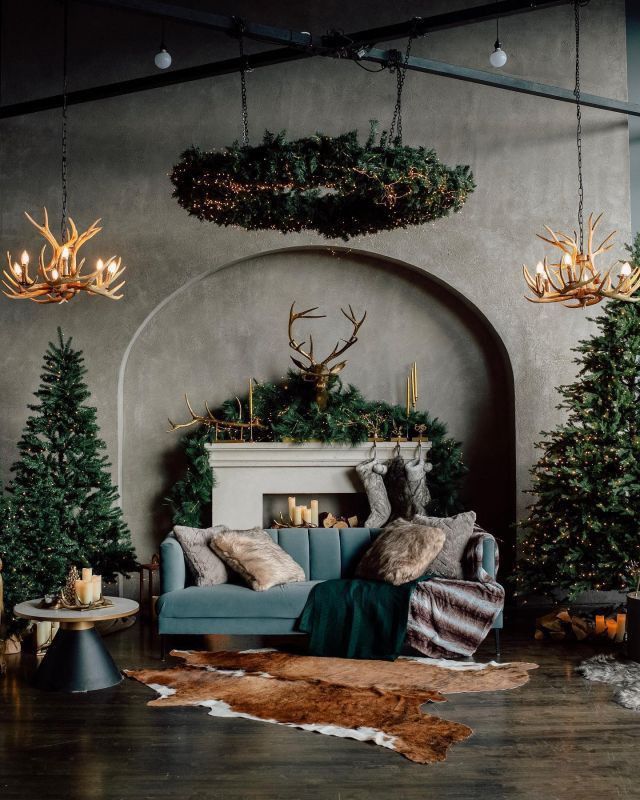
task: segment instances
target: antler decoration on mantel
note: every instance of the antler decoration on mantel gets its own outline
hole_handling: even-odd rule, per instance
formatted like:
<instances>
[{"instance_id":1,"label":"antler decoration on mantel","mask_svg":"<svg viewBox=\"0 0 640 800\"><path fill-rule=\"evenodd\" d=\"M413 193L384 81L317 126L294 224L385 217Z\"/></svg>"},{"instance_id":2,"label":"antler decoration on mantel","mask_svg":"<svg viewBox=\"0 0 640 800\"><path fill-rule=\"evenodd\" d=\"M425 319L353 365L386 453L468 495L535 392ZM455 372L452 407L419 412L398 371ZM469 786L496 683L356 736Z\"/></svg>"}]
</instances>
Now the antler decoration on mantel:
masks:
<instances>
[{"instance_id":1,"label":"antler decoration on mantel","mask_svg":"<svg viewBox=\"0 0 640 800\"><path fill-rule=\"evenodd\" d=\"M301 371L305 380L315 383L316 391L316 401L320 409L325 409L327 404L329 379L343 370L348 361L342 361L330 367L329 362L339 357L358 341L357 335L367 316L366 311L359 321L350 304L348 312L341 308L342 313L352 325L352 333L348 339L342 339L343 345L338 342L332 352L321 361L315 361L313 340L310 334L308 351L303 349L306 341L298 342L293 335L293 324L300 319L323 319L327 315L316 315L312 313L318 309L316 306L300 312L294 312L295 302L290 307L288 330L290 347L309 362L308 366L291 355L292 361Z\"/></svg>"},{"instance_id":2,"label":"antler decoration on mantel","mask_svg":"<svg viewBox=\"0 0 640 800\"><path fill-rule=\"evenodd\" d=\"M215 429L215 436L217 442L220 431L225 431L239 433L239 437L233 441L244 441L244 432L248 430L252 439L253 429L266 427L258 417L251 416L249 422L224 420L217 418L213 413L206 402L204 403L206 411L206 415L200 415L195 412L191 405L187 395L185 393L185 401L191 417L189 421L177 424L169 419L171 427L169 433L182 429L201 424ZM242 416L242 409L239 399L240 416Z\"/></svg>"},{"instance_id":3,"label":"antler decoration on mantel","mask_svg":"<svg viewBox=\"0 0 640 800\"><path fill-rule=\"evenodd\" d=\"M66 302L82 291L119 301L124 295L118 293L126 281L111 285L124 273L120 258L112 256L105 262L99 259L93 272L82 274L85 258L78 261L78 254L83 245L101 231L98 218L86 231L79 233L73 220L69 217L64 240L59 243L49 227L48 213L44 208L44 225L40 225L28 214L24 214L47 241L40 251L36 275L32 278L29 273L29 257L26 249L22 254L20 263L12 260L11 254L7 251L8 267L3 272L5 278L2 282L6 289L3 294L12 299L28 299L41 304ZM48 245L51 250L49 259L44 258Z\"/></svg>"},{"instance_id":4,"label":"antler decoration on mantel","mask_svg":"<svg viewBox=\"0 0 640 800\"><path fill-rule=\"evenodd\" d=\"M603 215L601 213L594 221L592 213L588 221L588 232L586 253L580 252L577 235L571 236L561 232L557 233L545 225L550 238L537 234L539 238L561 251L562 255L558 262L549 262L547 258L537 264L535 278L523 264L523 274L527 284L535 296L526 298L535 303L549 303L562 302L565 306L575 308L594 305L606 298L629 302L638 302L640 297L631 297L640 287L640 267L632 267L627 261L622 265L615 286L611 275L613 266L602 274L595 266L596 258L613 247L612 239L617 231L610 233L595 250L593 242L596 229Z\"/></svg>"}]
</instances>

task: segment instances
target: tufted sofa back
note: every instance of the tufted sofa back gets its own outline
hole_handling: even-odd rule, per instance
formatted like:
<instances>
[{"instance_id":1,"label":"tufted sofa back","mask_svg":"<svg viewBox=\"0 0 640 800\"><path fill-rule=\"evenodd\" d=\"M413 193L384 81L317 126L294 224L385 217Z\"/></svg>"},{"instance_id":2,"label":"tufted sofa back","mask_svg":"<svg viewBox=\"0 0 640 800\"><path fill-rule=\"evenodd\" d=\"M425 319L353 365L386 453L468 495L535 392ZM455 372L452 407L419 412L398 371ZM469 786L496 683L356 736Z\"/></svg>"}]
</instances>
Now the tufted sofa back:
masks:
<instances>
[{"instance_id":1,"label":"tufted sofa back","mask_svg":"<svg viewBox=\"0 0 640 800\"><path fill-rule=\"evenodd\" d=\"M278 545L284 549L304 570L306 580L322 580L352 577L358 562L369 545L380 533L382 529L356 528L333 529L317 528L284 528L267 530Z\"/></svg>"}]
</instances>

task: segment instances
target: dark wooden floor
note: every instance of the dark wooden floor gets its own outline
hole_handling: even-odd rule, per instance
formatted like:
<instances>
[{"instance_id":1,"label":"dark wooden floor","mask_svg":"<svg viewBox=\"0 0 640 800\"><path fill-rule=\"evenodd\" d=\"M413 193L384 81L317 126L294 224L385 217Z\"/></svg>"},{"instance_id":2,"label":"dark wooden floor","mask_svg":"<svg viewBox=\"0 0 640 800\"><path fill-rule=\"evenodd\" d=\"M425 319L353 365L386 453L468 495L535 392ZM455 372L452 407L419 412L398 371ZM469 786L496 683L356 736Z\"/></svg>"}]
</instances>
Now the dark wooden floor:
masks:
<instances>
[{"instance_id":1,"label":"dark wooden floor","mask_svg":"<svg viewBox=\"0 0 640 800\"><path fill-rule=\"evenodd\" d=\"M154 693L131 680L103 692L69 696L38 692L28 684L35 662L28 657L12 657L8 675L0 683L0 796L1 800L53 798L80 800L131 798L157 800L320 798L343 800L370 798L446 798L484 800L628 800L640 798L640 715L610 703L610 690L604 685L587 683L573 672L574 665L595 651L584 645L533 642L529 625L522 623L519 632L509 631L504 635L503 660L530 660L541 664L527 687L509 692L453 696L437 710L443 716L469 724L475 731L473 738L453 748L445 764L419 766L390 751L370 745L247 720L211 718L203 708L147 708L146 702ZM107 638L107 644L122 668L158 665L157 648L146 631L139 626ZM222 641L216 647L247 646L247 640ZM493 654L488 641L478 657L488 661Z\"/></svg>"}]
</instances>

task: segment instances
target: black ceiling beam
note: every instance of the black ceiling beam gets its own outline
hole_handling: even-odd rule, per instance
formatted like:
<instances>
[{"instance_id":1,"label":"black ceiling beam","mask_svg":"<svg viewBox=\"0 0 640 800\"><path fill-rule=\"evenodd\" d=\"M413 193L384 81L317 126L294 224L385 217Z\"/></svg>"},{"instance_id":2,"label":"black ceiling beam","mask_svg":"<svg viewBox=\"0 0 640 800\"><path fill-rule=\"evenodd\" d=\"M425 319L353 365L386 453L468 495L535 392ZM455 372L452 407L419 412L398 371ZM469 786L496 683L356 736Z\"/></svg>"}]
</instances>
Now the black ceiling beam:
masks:
<instances>
[{"instance_id":1,"label":"black ceiling beam","mask_svg":"<svg viewBox=\"0 0 640 800\"><path fill-rule=\"evenodd\" d=\"M490 72L417 57L410 57L407 63L408 70L441 76L540 97L576 104L576 98L573 90L546 84L537 83L520 78L495 72ZM580 98L583 106L634 116L640 116L640 105L581 92ZM392 51L388 51L371 48L361 60L384 65L389 63Z\"/></svg>"},{"instance_id":2,"label":"black ceiling beam","mask_svg":"<svg viewBox=\"0 0 640 800\"><path fill-rule=\"evenodd\" d=\"M418 17L399 23L344 34L335 33L319 36L304 32L264 25L243 20L243 35L247 38L268 43L307 48L332 49L343 47L346 41L355 44L372 44L406 38L410 35L422 36L429 33L514 15L548 9L556 6L570 4L573 0L496 0L486 4L422 18ZM238 18L171 4L157 0L75 0L83 3L127 11L198 26L234 35L238 33Z\"/></svg>"},{"instance_id":3,"label":"black ceiling beam","mask_svg":"<svg viewBox=\"0 0 640 800\"><path fill-rule=\"evenodd\" d=\"M67 95L67 105L74 105L126 95L207 78L240 72L241 58L233 58L177 70L169 70L140 78L90 88L71 91ZM42 98L21 102L9 105L0 106L0 119L30 114L62 107L62 93ZM251 55L250 64L252 69L310 57L314 54L290 48L281 48Z\"/></svg>"}]
</instances>

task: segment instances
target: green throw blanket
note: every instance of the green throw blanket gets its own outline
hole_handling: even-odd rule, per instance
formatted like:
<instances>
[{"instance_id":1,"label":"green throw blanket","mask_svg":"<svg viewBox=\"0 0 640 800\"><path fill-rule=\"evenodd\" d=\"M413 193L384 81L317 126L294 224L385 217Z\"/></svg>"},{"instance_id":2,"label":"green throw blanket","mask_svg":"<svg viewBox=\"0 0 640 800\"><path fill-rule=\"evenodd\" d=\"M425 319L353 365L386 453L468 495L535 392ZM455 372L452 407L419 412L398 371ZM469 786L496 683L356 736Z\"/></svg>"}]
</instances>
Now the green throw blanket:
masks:
<instances>
[{"instance_id":1,"label":"green throw blanket","mask_svg":"<svg viewBox=\"0 0 640 800\"><path fill-rule=\"evenodd\" d=\"M399 586L377 581L360 579L346 580L340 579L326 580L316 585L311 591L298 623L299 630L310 635L309 650L310 655L350 658L395 660L401 652L405 637L411 596L417 583L427 580L432 576L426 575L416 580Z\"/></svg>"}]
</instances>

